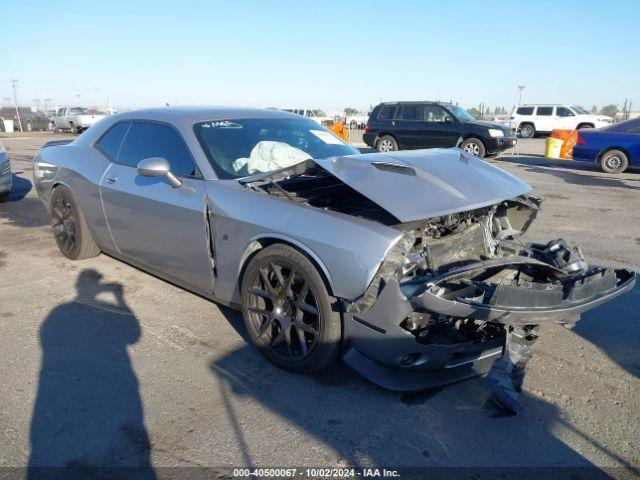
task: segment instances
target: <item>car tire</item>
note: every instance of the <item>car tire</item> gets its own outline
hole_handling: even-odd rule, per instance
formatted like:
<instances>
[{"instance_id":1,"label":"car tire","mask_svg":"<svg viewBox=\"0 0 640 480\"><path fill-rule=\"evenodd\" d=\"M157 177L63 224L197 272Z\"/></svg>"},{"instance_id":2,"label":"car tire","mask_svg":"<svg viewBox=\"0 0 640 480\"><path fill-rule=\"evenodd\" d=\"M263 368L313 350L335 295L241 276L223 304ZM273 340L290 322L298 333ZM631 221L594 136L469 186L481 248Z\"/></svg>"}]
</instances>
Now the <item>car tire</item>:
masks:
<instances>
[{"instance_id":1,"label":"car tire","mask_svg":"<svg viewBox=\"0 0 640 480\"><path fill-rule=\"evenodd\" d=\"M385 135L379 139L376 145L376 151L383 152L396 151L398 150L398 146L397 142L395 138L389 135Z\"/></svg>"},{"instance_id":2,"label":"car tire","mask_svg":"<svg viewBox=\"0 0 640 480\"><path fill-rule=\"evenodd\" d=\"M519 133L521 138L532 138L534 137L536 132L535 128L532 124L528 123L520 125Z\"/></svg>"},{"instance_id":3,"label":"car tire","mask_svg":"<svg viewBox=\"0 0 640 480\"><path fill-rule=\"evenodd\" d=\"M33 127L31 123L27 123L26 127L26 131L28 132L32 132L33 131Z\"/></svg>"},{"instance_id":4,"label":"car tire","mask_svg":"<svg viewBox=\"0 0 640 480\"><path fill-rule=\"evenodd\" d=\"M275 244L261 250L252 258L245 271L241 287L242 309L245 325L252 341L268 359L281 368L298 373L313 373L326 368L338 358L342 334L340 315L334 311L335 299L331 297L321 276L311 261L298 250L283 244Z\"/></svg>"},{"instance_id":5,"label":"car tire","mask_svg":"<svg viewBox=\"0 0 640 480\"><path fill-rule=\"evenodd\" d=\"M10 197L10 191L6 191L8 192L4 192L0 193L0 203L4 203L9 201Z\"/></svg>"},{"instance_id":6,"label":"car tire","mask_svg":"<svg viewBox=\"0 0 640 480\"><path fill-rule=\"evenodd\" d=\"M59 249L65 256L73 260L77 260L94 257L100 253L100 249L92 237L85 219L71 191L67 187L59 186L54 189L52 196L50 205L51 209L52 225L53 234Z\"/></svg>"},{"instance_id":7,"label":"car tire","mask_svg":"<svg viewBox=\"0 0 640 480\"><path fill-rule=\"evenodd\" d=\"M479 158L484 158L486 154L486 150L484 144L479 138L472 137L465 140L460 144L460 148L466 152L470 154Z\"/></svg>"},{"instance_id":8,"label":"car tire","mask_svg":"<svg viewBox=\"0 0 640 480\"><path fill-rule=\"evenodd\" d=\"M594 127L594 125L590 124L581 124L576 127L577 130L588 129L593 129Z\"/></svg>"},{"instance_id":9,"label":"car tire","mask_svg":"<svg viewBox=\"0 0 640 480\"><path fill-rule=\"evenodd\" d=\"M77 127L72 123L70 123L70 132L73 134L78 134L79 132Z\"/></svg>"},{"instance_id":10,"label":"car tire","mask_svg":"<svg viewBox=\"0 0 640 480\"><path fill-rule=\"evenodd\" d=\"M607 173L622 173L627 169L628 165L628 159L627 155L623 152L619 150L612 149L605 152L601 157L599 162L601 170Z\"/></svg>"}]
</instances>

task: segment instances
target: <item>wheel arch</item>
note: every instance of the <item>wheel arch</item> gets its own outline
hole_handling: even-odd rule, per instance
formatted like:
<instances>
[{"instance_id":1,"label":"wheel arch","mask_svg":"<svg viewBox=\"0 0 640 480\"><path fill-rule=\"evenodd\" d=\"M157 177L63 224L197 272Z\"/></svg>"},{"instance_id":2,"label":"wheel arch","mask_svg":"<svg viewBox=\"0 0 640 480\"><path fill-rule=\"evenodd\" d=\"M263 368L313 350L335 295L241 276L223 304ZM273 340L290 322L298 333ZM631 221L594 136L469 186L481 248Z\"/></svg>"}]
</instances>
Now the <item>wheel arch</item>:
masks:
<instances>
[{"instance_id":1,"label":"wheel arch","mask_svg":"<svg viewBox=\"0 0 640 480\"><path fill-rule=\"evenodd\" d=\"M627 157L627 159L629 163L630 166L631 164L631 158L632 158L629 152L626 148L619 146L607 146L600 151L596 157L596 162L599 162L606 153L612 150L618 150L624 153Z\"/></svg>"},{"instance_id":2,"label":"wheel arch","mask_svg":"<svg viewBox=\"0 0 640 480\"><path fill-rule=\"evenodd\" d=\"M247 267L251 260L258 252L271 245L280 243L289 246L298 251L307 257L318 271L330 295L333 296L334 289L330 274L326 266L315 252L301 242L286 236L278 234L270 233L257 236L251 239L240 258L237 285L240 286Z\"/></svg>"},{"instance_id":3,"label":"wheel arch","mask_svg":"<svg viewBox=\"0 0 640 480\"><path fill-rule=\"evenodd\" d=\"M376 138L375 137L373 148L376 149L379 141L382 137L387 136L391 136L395 140L397 145L400 146L400 143L397 137L394 133L387 131L380 131L382 132L378 132Z\"/></svg>"},{"instance_id":4,"label":"wheel arch","mask_svg":"<svg viewBox=\"0 0 640 480\"><path fill-rule=\"evenodd\" d=\"M591 128L595 128L595 125L591 122L580 122L576 127L576 129L584 128L586 127Z\"/></svg>"}]
</instances>

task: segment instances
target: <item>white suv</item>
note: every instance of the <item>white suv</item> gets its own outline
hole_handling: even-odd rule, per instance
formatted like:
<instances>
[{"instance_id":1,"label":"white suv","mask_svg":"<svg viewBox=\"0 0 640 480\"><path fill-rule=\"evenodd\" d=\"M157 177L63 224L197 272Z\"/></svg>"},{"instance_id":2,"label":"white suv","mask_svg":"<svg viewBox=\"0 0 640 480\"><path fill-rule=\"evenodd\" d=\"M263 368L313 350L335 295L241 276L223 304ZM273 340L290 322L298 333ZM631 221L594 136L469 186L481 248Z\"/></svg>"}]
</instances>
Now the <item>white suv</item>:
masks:
<instances>
[{"instance_id":1,"label":"white suv","mask_svg":"<svg viewBox=\"0 0 640 480\"><path fill-rule=\"evenodd\" d=\"M539 104L537 105L524 105L517 107L512 114L510 124L524 138L531 138L537 133L548 133L555 129L564 129L577 130L583 128L598 128L603 127L612 123L612 118L606 116L590 114L582 108L577 106L563 105L551 105Z\"/></svg>"}]
</instances>

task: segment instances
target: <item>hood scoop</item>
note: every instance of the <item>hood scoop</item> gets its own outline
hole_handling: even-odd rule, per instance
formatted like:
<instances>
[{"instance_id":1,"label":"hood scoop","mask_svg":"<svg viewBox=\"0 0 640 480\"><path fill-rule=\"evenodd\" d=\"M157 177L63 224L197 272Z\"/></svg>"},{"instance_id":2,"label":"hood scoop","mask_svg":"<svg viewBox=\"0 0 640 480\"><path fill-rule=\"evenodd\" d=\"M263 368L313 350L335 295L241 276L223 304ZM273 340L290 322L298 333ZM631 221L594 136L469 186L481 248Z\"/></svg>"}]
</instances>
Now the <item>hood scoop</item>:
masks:
<instances>
[{"instance_id":1,"label":"hood scoop","mask_svg":"<svg viewBox=\"0 0 640 480\"><path fill-rule=\"evenodd\" d=\"M403 165L395 163L382 162L378 161L373 161L375 162L371 162L372 166L376 168L381 171L391 172L406 175L412 176L416 176L416 172L413 168Z\"/></svg>"}]
</instances>

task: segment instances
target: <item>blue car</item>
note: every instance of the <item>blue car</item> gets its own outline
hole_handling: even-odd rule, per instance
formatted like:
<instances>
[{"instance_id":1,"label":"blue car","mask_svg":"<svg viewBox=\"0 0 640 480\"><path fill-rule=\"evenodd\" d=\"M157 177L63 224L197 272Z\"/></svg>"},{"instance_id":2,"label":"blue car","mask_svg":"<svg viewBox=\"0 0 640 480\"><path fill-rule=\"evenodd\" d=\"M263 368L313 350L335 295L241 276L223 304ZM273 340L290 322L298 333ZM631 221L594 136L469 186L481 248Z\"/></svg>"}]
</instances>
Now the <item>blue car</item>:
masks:
<instances>
[{"instance_id":1,"label":"blue car","mask_svg":"<svg viewBox=\"0 0 640 480\"><path fill-rule=\"evenodd\" d=\"M606 173L623 173L630 165L634 166L640 164L640 117L599 129L590 129L580 130L577 142L573 150L573 159L594 162Z\"/></svg>"}]
</instances>

